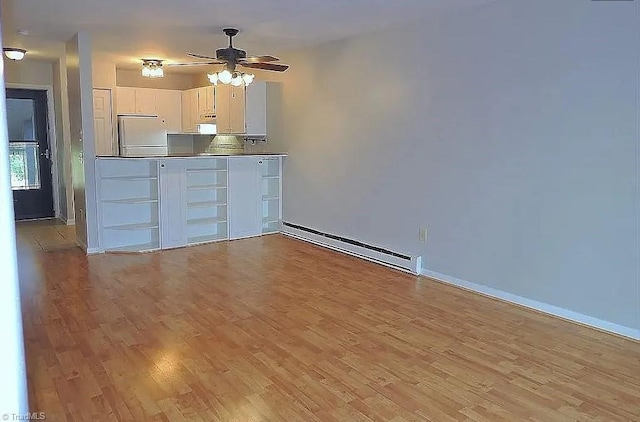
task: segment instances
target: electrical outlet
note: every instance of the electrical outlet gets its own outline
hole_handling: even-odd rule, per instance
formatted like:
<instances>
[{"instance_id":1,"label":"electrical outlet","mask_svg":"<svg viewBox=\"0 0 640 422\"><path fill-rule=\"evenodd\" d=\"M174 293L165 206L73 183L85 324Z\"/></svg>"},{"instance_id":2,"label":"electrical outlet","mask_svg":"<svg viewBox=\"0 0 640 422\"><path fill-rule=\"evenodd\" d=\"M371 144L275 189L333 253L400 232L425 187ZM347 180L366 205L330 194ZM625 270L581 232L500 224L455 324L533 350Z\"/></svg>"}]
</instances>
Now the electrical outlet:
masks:
<instances>
[{"instance_id":1,"label":"electrical outlet","mask_svg":"<svg viewBox=\"0 0 640 422\"><path fill-rule=\"evenodd\" d=\"M419 241L422 242L426 242L427 238L427 228L425 227L420 227L419 230Z\"/></svg>"}]
</instances>

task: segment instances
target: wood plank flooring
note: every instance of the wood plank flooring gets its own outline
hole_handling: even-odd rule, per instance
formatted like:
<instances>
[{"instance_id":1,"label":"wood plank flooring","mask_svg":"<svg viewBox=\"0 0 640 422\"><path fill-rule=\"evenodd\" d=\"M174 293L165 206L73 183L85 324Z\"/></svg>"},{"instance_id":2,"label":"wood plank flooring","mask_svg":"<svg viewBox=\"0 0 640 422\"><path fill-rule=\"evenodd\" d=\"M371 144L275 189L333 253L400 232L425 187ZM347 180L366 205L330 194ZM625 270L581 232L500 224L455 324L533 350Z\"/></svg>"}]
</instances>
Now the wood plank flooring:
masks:
<instances>
[{"instance_id":1,"label":"wood plank flooring","mask_svg":"<svg viewBox=\"0 0 640 422\"><path fill-rule=\"evenodd\" d=\"M278 235L264 237L140 255L108 255L85 257L79 249L22 253L20 264L30 403L31 411L44 411L50 421L340 421L640 421L640 344L407 274Z\"/></svg>"},{"instance_id":2,"label":"wood plank flooring","mask_svg":"<svg viewBox=\"0 0 640 422\"><path fill-rule=\"evenodd\" d=\"M75 226L71 225L65 225L62 221L55 219L48 219L44 220L21 221L16 223L16 233L19 246L26 245L30 247L46 251L75 248L76 247L76 239Z\"/></svg>"}]
</instances>

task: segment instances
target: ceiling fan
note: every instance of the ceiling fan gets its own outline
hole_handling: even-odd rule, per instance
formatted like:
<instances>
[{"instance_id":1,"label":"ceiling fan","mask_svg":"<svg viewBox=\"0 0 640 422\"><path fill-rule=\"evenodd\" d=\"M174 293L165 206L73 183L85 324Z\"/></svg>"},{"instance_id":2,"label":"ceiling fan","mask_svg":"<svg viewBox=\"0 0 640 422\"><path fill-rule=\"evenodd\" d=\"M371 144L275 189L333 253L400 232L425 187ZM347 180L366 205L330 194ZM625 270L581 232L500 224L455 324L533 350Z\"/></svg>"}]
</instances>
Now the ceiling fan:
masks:
<instances>
[{"instance_id":1,"label":"ceiling fan","mask_svg":"<svg viewBox=\"0 0 640 422\"><path fill-rule=\"evenodd\" d=\"M167 64L167 66L190 66L205 65L224 64L226 70L232 73L236 71L236 66L240 66L246 68L260 69L262 70L282 72L288 69L288 65L272 63L280 59L269 55L253 56L247 56L246 51L239 49L233 47L233 37L237 35L240 30L233 28L226 28L222 30L229 38L229 46L226 48L217 49L215 57L205 55L190 53L186 53L191 57L208 60L189 63L179 63Z\"/></svg>"}]
</instances>

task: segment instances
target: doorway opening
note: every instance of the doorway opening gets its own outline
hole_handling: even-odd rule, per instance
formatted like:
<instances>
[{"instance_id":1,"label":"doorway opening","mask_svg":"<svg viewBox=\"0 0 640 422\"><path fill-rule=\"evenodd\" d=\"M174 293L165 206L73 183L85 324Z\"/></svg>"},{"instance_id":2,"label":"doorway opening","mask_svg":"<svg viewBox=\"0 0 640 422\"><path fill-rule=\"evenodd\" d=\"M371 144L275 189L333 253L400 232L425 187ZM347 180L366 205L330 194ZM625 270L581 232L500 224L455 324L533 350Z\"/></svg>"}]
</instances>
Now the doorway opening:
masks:
<instances>
[{"instance_id":1,"label":"doorway opening","mask_svg":"<svg viewBox=\"0 0 640 422\"><path fill-rule=\"evenodd\" d=\"M51 218L55 216L54 206L52 176L52 160L51 149L48 131L48 115L47 92L42 90L7 88L6 92L7 112L7 124L9 139L9 154L15 218L17 221L35 219Z\"/></svg>"}]
</instances>

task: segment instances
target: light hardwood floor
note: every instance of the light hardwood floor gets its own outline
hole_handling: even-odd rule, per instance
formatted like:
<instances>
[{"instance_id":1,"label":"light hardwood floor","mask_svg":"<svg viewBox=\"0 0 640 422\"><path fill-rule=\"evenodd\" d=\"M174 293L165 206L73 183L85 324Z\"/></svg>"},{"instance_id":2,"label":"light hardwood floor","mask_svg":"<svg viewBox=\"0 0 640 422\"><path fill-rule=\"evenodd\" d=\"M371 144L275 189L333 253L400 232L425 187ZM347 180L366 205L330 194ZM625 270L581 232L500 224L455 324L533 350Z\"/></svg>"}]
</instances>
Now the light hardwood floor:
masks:
<instances>
[{"instance_id":1,"label":"light hardwood floor","mask_svg":"<svg viewBox=\"0 0 640 422\"><path fill-rule=\"evenodd\" d=\"M140 255L108 255L85 257L79 249L21 254L20 264L30 403L31 411L44 411L50 421L448 421L640 421L640 344L407 274L278 235L264 237Z\"/></svg>"},{"instance_id":2,"label":"light hardwood floor","mask_svg":"<svg viewBox=\"0 0 640 422\"><path fill-rule=\"evenodd\" d=\"M75 226L71 225L65 225L62 221L55 219L48 219L44 220L21 221L16 223L16 233L19 246L25 246L46 251L74 248L77 247L75 243L76 239Z\"/></svg>"}]
</instances>

